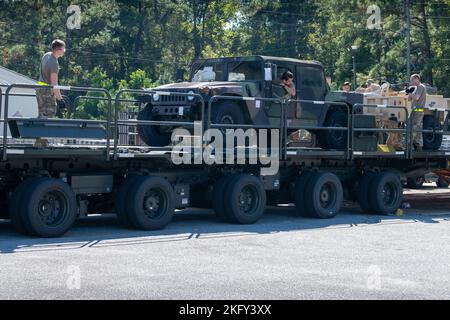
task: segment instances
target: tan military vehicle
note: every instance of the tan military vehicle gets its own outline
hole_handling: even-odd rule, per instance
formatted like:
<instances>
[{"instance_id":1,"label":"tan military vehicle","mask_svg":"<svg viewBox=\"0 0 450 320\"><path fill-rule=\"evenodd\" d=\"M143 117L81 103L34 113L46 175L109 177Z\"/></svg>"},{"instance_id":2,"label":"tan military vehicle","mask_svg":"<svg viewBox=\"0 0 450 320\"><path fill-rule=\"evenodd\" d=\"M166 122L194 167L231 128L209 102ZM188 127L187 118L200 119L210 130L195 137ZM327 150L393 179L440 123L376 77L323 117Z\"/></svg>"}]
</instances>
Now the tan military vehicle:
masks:
<instances>
[{"instance_id":1,"label":"tan military vehicle","mask_svg":"<svg viewBox=\"0 0 450 320\"><path fill-rule=\"evenodd\" d=\"M392 128L403 128L407 121L407 114L411 115L411 103L408 99L405 90L399 91L395 91L389 83L384 83L379 90L371 92L363 92L363 90L359 90L364 96L364 104L372 106L363 106L363 114L375 115L379 127ZM445 98L441 95L433 94L427 94L426 104L424 114L423 126L424 130L443 129L448 123L448 114L450 110L450 98ZM424 146L424 150L436 150L440 149L442 142L442 135L430 133L423 133ZM390 139L388 139L387 144L397 145L399 139L394 138L396 134L390 134ZM404 107L404 109L388 107L390 106ZM435 91L430 88L429 93Z\"/></svg>"}]
</instances>

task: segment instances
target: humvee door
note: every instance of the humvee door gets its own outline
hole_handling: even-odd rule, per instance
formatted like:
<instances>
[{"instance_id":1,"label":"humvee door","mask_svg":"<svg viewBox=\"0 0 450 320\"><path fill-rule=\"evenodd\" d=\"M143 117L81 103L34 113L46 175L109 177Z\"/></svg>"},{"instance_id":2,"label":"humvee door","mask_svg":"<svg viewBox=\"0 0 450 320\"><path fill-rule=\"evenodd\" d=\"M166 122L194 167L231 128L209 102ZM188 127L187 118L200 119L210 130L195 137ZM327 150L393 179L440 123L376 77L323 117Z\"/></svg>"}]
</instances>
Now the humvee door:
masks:
<instances>
[{"instance_id":1,"label":"humvee door","mask_svg":"<svg viewBox=\"0 0 450 320\"><path fill-rule=\"evenodd\" d=\"M291 71L294 75L294 84L295 82L295 75L294 70L295 70L293 65L277 65L276 79L273 80L271 85L269 98L279 99L283 101L287 100L291 98L289 94L286 89L282 86L281 77L284 72ZM280 103L272 102L267 102L266 106L266 113L269 118L269 122L273 125L276 125L280 123L281 111L281 107ZM295 106L289 106L287 110L287 117L291 118L295 117Z\"/></svg>"},{"instance_id":2,"label":"humvee door","mask_svg":"<svg viewBox=\"0 0 450 320\"><path fill-rule=\"evenodd\" d=\"M297 65L283 64L277 61L277 78L273 81L271 91L271 97L286 100L300 100L323 101L327 92L326 80L324 75L323 70L320 66L310 65ZM318 125L323 111L323 105L315 104L312 102L290 102L287 106L287 117L292 125ZM281 85L281 75L287 71L291 71L294 75L293 81L296 86L297 97L290 97L286 90ZM274 103L270 103L270 107L266 109L271 123L277 123L275 122L281 115L281 111L278 105Z\"/></svg>"},{"instance_id":3,"label":"humvee door","mask_svg":"<svg viewBox=\"0 0 450 320\"><path fill-rule=\"evenodd\" d=\"M296 65L297 91L297 100L324 101L327 91L326 80L322 68L314 65ZM324 110L322 104L316 104L313 102L303 102L299 103L296 103L295 109L296 111L295 115L296 121L294 122L303 125L319 125L319 120Z\"/></svg>"}]
</instances>

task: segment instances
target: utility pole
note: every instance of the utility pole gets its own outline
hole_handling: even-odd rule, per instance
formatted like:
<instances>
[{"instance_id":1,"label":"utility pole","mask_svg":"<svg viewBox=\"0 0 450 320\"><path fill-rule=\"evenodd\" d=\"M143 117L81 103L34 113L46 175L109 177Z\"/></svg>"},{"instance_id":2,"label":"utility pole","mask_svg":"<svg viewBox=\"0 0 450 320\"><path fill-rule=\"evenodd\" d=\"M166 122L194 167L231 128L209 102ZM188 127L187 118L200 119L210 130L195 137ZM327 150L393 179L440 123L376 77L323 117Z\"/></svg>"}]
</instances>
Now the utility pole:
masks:
<instances>
[{"instance_id":1,"label":"utility pole","mask_svg":"<svg viewBox=\"0 0 450 320\"><path fill-rule=\"evenodd\" d=\"M410 8L411 4L410 0L405 0L406 23L406 40L407 50L406 54L407 68L407 80L408 82L411 75L411 36L410 38L411 30L411 23Z\"/></svg>"},{"instance_id":2,"label":"utility pole","mask_svg":"<svg viewBox=\"0 0 450 320\"><path fill-rule=\"evenodd\" d=\"M356 45L352 45L350 49L352 55L353 69L353 87L355 91L357 87L357 81L356 64L356 55L358 48L358 46Z\"/></svg>"},{"instance_id":3,"label":"utility pole","mask_svg":"<svg viewBox=\"0 0 450 320\"><path fill-rule=\"evenodd\" d=\"M357 87L357 82L356 67L355 52L352 56L353 66L353 85L355 91Z\"/></svg>"}]
</instances>

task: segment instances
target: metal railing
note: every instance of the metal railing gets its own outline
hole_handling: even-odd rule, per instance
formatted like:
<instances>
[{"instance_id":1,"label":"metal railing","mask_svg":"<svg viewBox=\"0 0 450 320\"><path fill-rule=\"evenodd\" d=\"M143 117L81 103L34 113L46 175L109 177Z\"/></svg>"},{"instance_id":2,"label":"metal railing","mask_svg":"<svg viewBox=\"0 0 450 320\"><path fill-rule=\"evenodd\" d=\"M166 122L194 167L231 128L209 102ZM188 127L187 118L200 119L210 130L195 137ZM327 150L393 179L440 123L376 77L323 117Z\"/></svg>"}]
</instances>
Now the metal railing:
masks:
<instances>
[{"instance_id":1,"label":"metal railing","mask_svg":"<svg viewBox=\"0 0 450 320\"><path fill-rule=\"evenodd\" d=\"M409 146L410 154L410 158L413 158L414 142L414 133L420 132L422 135L422 141L424 133L430 133L434 135L450 135L449 125L450 110L443 108L431 108L430 110L434 110L434 118L438 120L436 121L436 125L433 130L425 129L418 129L420 130L415 129L413 123L412 125L413 117L417 113L413 111L411 116L409 120L410 124L410 137L411 137ZM444 124L442 129L440 129L440 122L439 122L438 112L444 112Z\"/></svg>"},{"instance_id":2,"label":"metal railing","mask_svg":"<svg viewBox=\"0 0 450 320\"><path fill-rule=\"evenodd\" d=\"M282 100L275 98L251 97L227 96L215 95L217 96L212 96L208 102L207 117L205 125L206 129L214 128L219 129L256 129L254 130L267 129L272 130L274 129L282 131L284 126L283 122L285 109L283 106ZM218 101L223 100L243 102L250 102L255 103L255 109L261 109L266 108L266 106L262 106L260 102L271 102L280 105L280 121L278 126L269 124L263 125L239 124L223 124L213 123L211 117L212 113L211 112L213 103ZM279 156L280 160L283 153L282 152L284 146L283 139L283 135L279 133L279 146L278 150ZM267 149L269 149L269 144L267 144ZM259 104L259 107L256 106Z\"/></svg>"},{"instance_id":3,"label":"metal railing","mask_svg":"<svg viewBox=\"0 0 450 320\"><path fill-rule=\"evenodd\" d=\"M405 111L406 115L406 120L407 124L406 124L405 128L401 129L389 128L360 128L362 127L355 128L354 122L355 112L352 112L351 117L352 115L351 124L351 133L350 131L351 138L351 142L352 158L354 157L355 153L360 151L354 149L354 144L355 132L378 132L393 133L397 132L405 134L405 150L402 152L406 159L410 157L409 152L409 130L410 126L409 122L410 120L410 116L407 108L403 106L385 105L363 104L358 103L354 105L353 110L358 110L359 107L391 109L400 109Z\"/></svg>"},{"instance_id":4,"label":"metal railing","mask_svg":"<svg viewBox=\"0 0 450 320\"><path fill-rule=\"evenodd\" d=\"M63 119L55 119L19 118L22 120L32 119L34 121L48 123L80 123L103 124L106 126L106 160L109 161L110 140L109 135L111 122L112 112L111 96L108 90L101 88L66 86L46 86L26 84L12 84L5 90L5 103L3 117L0 121L4 123L3 130L2 160L7 161L7 153L8 141L7 137L8 127L8 121L17 118L10 118L8 113L9 109L9 101L10 93L14 88L33 89L58 89L63 91L82 92L86 92L90 91L103 93L108 99L108 111L106 120L85 120ZM0 105L0 112L1 110L1 103ZM1 90L0 93L3 94ZM1 95L0 96L1 101Z\"/></svg>"},{"instance_id":5,"label":"metal railing","mask_svg":"<svg viewBox=\"0 0 450 320\"><path fill-rule=\"evenodd\" d=\"M298 107L303 108L307 106L301 104L305 104L308 103L316 105L325 105L329 103L330 107L335 106L339 108L344 108L347 113L347 127L331 127L304 125L300 125L292 126L288 125L287 111L284 114L285 134L285 140L287 143L287 134L288 130L299 130L322 131L328 130L335 131L347 131L346 139L347 143L346 158L349 159L351 158L351 143L350 139L351 127L351 110L348 104L343 102L321 101L308 100L296 99L290 99L286 101L286 107L291 103L296 103ZM284 155L283 159L286 159L287 155Z\"/></svg>"},{"instance_id":6,"label":"metal railing","mask_svg":"<svg viewBox=\"0 0 450 320\"><path fill-rule=\"evenodd\" d=\"M108 98L99 97L91 96L79 96L75 97L72 104L71 105L70 111L71 115L74 115L76 111L78 105L81 100L85 100L104 101L108 101ZM123 103L136 103L139 101L135 100L121 99L119 101Z\"/></svg>"},{"instance_id":7,"label":"metal railing","mask_svg":"<svg viewBox=\"0 0 450 320\"><path fill-rule=\"evenodd\" d=\"M140 101L121 97L125 94L134 95L148 95L152 97L157 94L163 96L175 96L194 97L193 101L200 105L200 120L202 124L202 139L205 130L212 128L222 129L226 128L257 129L280 129L279 142L279 159L287 160L288 131L295 130L322 131L327 130L342 131L346 132L347 148L343 151L346 159L351 160L355 155L355 134L359 132L374 132L401 133L405 138L405 147L404 154L396 153L396 155L409 159L413 159L413 134L417 132L441 135L450 135L449 126L450 109L435 109L435 118L439 111L446 113L443 129L437 126L431 130L415 129L412 123L412 116L404 106L361 104L356 104L352 107L343 102L319 101L295 99L285 100L274 98L226 96L212 96L206 105L204 97L197 93L162 91L155 89L146 90L128 89L120 89L114 97L114 111L112 103L112 97L108 90L102 88L66 86L47 86L24 84L14 84L7 87L5 93L0 86L0 122L4 123L3 131L2 152L3 161L7 160L8 141L7 136L9 120L32 120L36 122L57 123L81 123L100 124L106 126L106 161L111 160L111 139L113 139L113 159L118 159L118 145L119 141L118 132L119 126L160 126L187 127L191 128L195 126L195 121L137 120L138 119L118 120L121 103L141 103ZM83 99L89 100L106 101L108 105L106 120L57 119L19 118L10 117L8 113L11 96L33 96L33 94L16 94L11 92L14 88L33 89L59 89L63 91L86 92L94 92L103 93L103 97L87 96L77 96L74 100L74 107ZM255 103L254 108L264 110L279 105L281 111L274 118L279 118L279 123L275 125L271 124L260 125L246 124L233 124L213 123L211 119L213 104L221 100L238 101L242 103ZM306 107L306 104L324 105L328 104L330 108L335 107L347 110L347 127L327 127L316 125L291 125L288 120L288 107L295 103L295 112ZM406 127L402 128L355 128L355 110L361 107L369 108L403 109L406 114ZM2 96L5 96L4 110L2 115ZM205 146L202 142L202 151Z\"/></svg>"},{"instance_id":8,"label":"metal railing","mask_svg":"<svg viewBox=\"0 0 450 320\"><path fill-rule=\"evenodd\" d=\"M200 94L194 93L174 92L154 90L154 89L145 90L131 89L122 89L117 92L114 99L115 103L114 114L114 139L113 158L116 159L118 158L118 125L129 126L135 126L139 125L152 126L177 126L194 127L196 121L161 121L135 120L119 121L119 112L120 106L122 99L119 98L126 93L136 95L148 95L152 97L156 94L163 96L172 96L193 97L199 100L201 105L201 119L204 119L205 111L205 103L204 98ZM201 134L203 135L203 125Z\"/></svg>"}]
</instances>

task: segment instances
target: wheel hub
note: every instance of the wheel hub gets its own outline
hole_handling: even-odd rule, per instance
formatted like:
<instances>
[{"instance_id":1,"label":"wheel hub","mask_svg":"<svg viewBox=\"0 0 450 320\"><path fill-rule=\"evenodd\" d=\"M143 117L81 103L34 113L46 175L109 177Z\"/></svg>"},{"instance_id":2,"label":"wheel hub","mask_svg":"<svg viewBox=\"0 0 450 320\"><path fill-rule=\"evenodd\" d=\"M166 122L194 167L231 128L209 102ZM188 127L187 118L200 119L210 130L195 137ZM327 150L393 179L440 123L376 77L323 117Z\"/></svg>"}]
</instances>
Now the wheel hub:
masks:
<instances>
[{"instance_id":1,"label":"wheel hub","mask_svg":"<svg viewBox=\"0 0 450 320\"><path fill-rule=\"evenodd\" d=\"M328 188L324 188L323 190L322 188L322 191L320 195L321 201L325 203L329 201L330 197L329 191Z\"/></svg>"},{"instance_id":2,"label":"wheel hub","mask_svg":"<svg viewBox=\"0 0 450 320\"><path fill-rule=\"evenodd\" d=\"M143 206L145 213L148 218L153 219L158 218L164 211L164 195L158 190L150 190L146 195L143 202Z\"/></svg>"},{"instance_id":3,"label":"wheel hub","mask_svg":"<svg viewBox=\"0 0 450 320\"><path fill-rule=\"evenodd\" d=\"M382 193L382 197L385 204L388 205L392 204L395 199L395 190L390 184L386 184L383 188Z\"/></svg>"},{"instance_id":4,"label":"wheel hub","mask_svg":"<svg viewBox=\"0 0 450 320\"><path fill-rule=\"evenodd\" d=\"M431 143L433 143L436 138L434 133L424 133L423 135L423 139L428 142ZM425 130L430 130L430 131L434 129L433 127L429 127L424 129Z\"/></svg>"},{"instance_id":5,"label":"wheel hub","mask_svg":"<svg viewBox=\"0 0 450 320\"><path fill-rule=\"evenodd\" d=\"M51 193L46 193L39 202L38 207L38 214L40 218L45 224L50 225L54 224L58 222L62 216L61 214L64 213L64 205L62 201L55 195Z\"/></svg>"},{"instance_id":6,"label":"wheel hub","mask_svg":"<svg viewBox=\"0 0 450 320\"><path fill-rule=\"evenodd\" d=\"M158 196L154 194L146 198L145 203L145 209L149 211L158 211L159 208L159 204L160 200Z\"/></svg>"},{"instance_id":7,"label":"wheel hub","mask_svg":"<svg viewBox=\"0 0 450 320\"><path fill-rule=\"evenodd\" d=\"M323 208L327 208L334 203L335 199L333 186L329 184L325 184L320 190L319 197L320 203L322 207Z\"/></svg>"},{"instance_id":8,"label":"wheel hub","mask_svg":"<svg viewBox=\"0 0 450 320\"><path fill-rule=\"evenodd\" d=\"M254 209L256 201L256 195L254 191L251 187L247 187L243 188L238 197L239 206L242 211L246 213L249 213Z\"/></svg>"},{"instance_id":9,"label":"wheel hub","mask_svg":"<svg viewBox=\"0 0 450 320\"><path fill-rule=\"evenodd\" d=\"M229 115L226 115L222 116L220 123L223 124L234 124L234 122L233 118Z\"/></svg>"}]
</instances>

